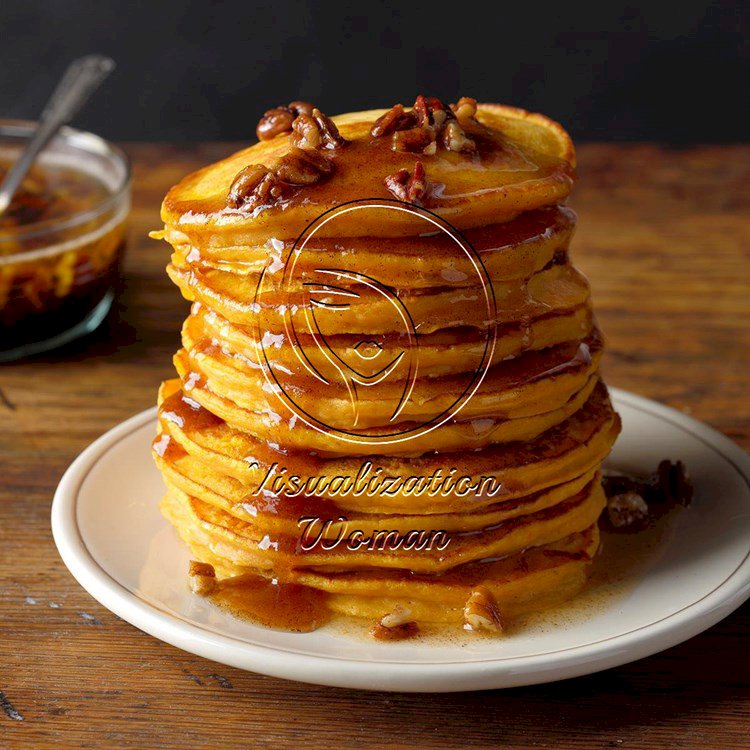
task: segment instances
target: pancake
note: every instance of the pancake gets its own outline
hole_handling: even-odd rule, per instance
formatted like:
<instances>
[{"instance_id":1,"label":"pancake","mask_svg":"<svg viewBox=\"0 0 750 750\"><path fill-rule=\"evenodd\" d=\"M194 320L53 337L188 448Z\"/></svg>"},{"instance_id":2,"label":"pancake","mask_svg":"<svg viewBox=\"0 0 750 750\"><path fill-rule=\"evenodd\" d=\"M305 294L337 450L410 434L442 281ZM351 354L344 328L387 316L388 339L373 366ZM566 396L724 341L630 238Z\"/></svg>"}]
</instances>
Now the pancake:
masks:
<instances>
[{"instance_id":1,"label":"pancake","mask_svg":"<svg viewBox=\"0 0 750 750\"><path fill-rule=\"evenodd\" d=\"M528 279L494 282L486 289L481 286L453 288L443 287L420 293L396 291L396 295L409 311L421 334L462 326L481 328L486 326L488 314L484 301L487 293L494 296L494 323L499 325L531 320L555 310L568 311L586 303L590 291L583 275L568 264L552 263ZM171 279L178 285L186 299L199 302L214 309L227 319L241 325L262 324L262 330L277 333L285 333L285 317L282 305L299 307L299 317L305 314L304 300L302 288L285 304L283 290L273 290L266 294L256 295L261 276L233 274L227 271L180 268L170 265L167 269ZM378 294L353 285L346 308L333 308L321 324L324 328L364 334L401 333L400 320L392 314L392 301ZM303 321L297 325L299 330L305 330Z\"/></svg>"},{"instance_id":2,"label":"pancake","mask_svg":"<svg viewBox=\"0 0 750 750\"><path fill-rule=\"evenodd\" d=\"M568 311L554 311L540 317L497 327L494 346L489 366L519 355L527 351L537 351L566 342L578 342L591 334L593 326L592 312L587 304ZM262 339L270 339L273 350L273 360L279 369L293 371L299 363L291 347L281 346L278 337L261 334L260 339L255 327L232 324L215 311L196 302L185 324L189 336L202 337L214 345L225 347L250 367L260 366L259 349ZM421 335L419 339L419 364L423 374L430 377L466 372L468 362L474 362L480 357L486 342L486 333L467 327L461 327ZM342 358L350 359L362 336L347 334L336 334L327 338L332 347L341 353ZM398 337L385 337L381 344L385 356L391 360L404 345ZM312 338L302 335L298 339L306 352L313 348Z\"/></svg>"},{"instance_id":3,"label":"pancake","mask_svg":"<svg viewBox=\"0 0 750 750\"><path fill-rule=\"evenodd\" d=\"M413 107L352 113L330 119L304 102L268 111L259 125L260 142L187 177L169 191L162 206L163 230L152 234L173 246L167 273L191 305L174 363L178 378L162 383L153 453L167 489L160 507L194 555L189 584L221 607L267 626L298 631L317 629L333 617L361 618L378 638L409 637L425 622L500 632L509 618L561 603L582 589L599 545L598 519L605 504L599 471L621 427L599 372L604 343L595 323L588 283L569 258L576 215L564 205L575 177L575 153L569 137L556 122L518 109L463 99L451 109L437 100L418 97Z\"/></svg>"},{"instance_id":4,"label":"pancake","mask_svg":"<svg viewBox=\"0 0 750 750\"><path fill-rule=\"evenodd\" d=\"M602 342L597 330L582 341L568 342L539 351L530 351L489 368L477 390L461 411L462 417L500 416L508 418L538 414L561 405L579 390L597 369L602 353ZM199 325L185 325L182 336L184 351L192 371L204 375L218 386L214 389L225 394L243 408L252 410L273 408L278 397L261 368L224 342L220 345ZM319 399L316 412L326 424L344 427L349 423L350 393L343 383L330 383L325 390L325 399L320 399L319 383L305 370L297 373L284 373L283 387L305 411L312 411L312 400ZM463 372L448 376L438 376L420 379L411 390L411 396L399 414L405 420L421 420L446 411L460 396L466 386L467 375ZM388 424L391 407L405 387L404 381L395 379L360 392L357 402L357 424L364 427Z\"/></svg>"},{"instance_id":5,"label":"pancake","mask_svg":"<svg viewBox=\"0 0 750 750\"><path fill-rule=\"evenodd\" d=\"M449 282L453 288L472 285L472 268L468 257L456 257L454 243L445 236L408 236L401 237L351 237L344 246L337 238L315 238L305 246L307 251L298 259L302 272L309 273L320 267L341 268L349 256L356 255L358 269L367 275L387 278L400 289L435 288ZM575 215L569 207L553 206L524 213L509 222L465 230L463 235L486 269L488 278L494 280L524 279L543 269L559 251L567 249L575 227ZM274 239L261 246L197 247L188 243L177 243L174 248L173 265L177 268L213 269L239 275L259 275L274 258L277 264L293 250L294 242Z\"/></svg>"},{"instance_id":6,"label":"pancake","mask_svg":"<svg viewBox=\"0 0 750 750\"><path fill-rule=\"evenodd\" d=\"M384 109L346 114L331 119L349 142L347 147L334 155L337 179L314 184L282 208L272 208L251 216L242 210L227 208L226 195L238 172L248 164L268 164L289 150L289 138L283 137L261 142L188 176L168 192L161 209L165 228L164 238L174 245L186 241L198 247L252 246L272 238L294 239L327 209L356 199L393 198L383 186L384 178L400 170L414 167L415 154L391 150L389 139L372 138L370 133L374 120L386 113ZM575 152L568 134L556 123L543 116L515 108L493 104L481 104L478 110L478 121L492 130L496 140L483 156L481 166L461 153L442 151L431 160L431 181L445 187L428 207L460 230L510 219L524 212L559 203L571 192L575 167ZM380 223L363 223L360 217L339 229L339 237L399 236L420 231L414 219L406 214L385 227Z\"/></svg>"}]
</instances>

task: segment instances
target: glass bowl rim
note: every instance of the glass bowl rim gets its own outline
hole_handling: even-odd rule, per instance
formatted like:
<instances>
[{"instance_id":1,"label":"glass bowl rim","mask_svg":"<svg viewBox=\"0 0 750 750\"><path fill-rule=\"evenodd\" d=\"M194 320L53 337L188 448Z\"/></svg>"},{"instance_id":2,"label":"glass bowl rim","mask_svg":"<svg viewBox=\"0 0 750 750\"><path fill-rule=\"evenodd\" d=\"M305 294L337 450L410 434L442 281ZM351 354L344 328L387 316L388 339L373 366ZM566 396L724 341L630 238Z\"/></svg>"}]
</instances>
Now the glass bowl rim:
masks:
<instances>
[{"instance_id":1,"label":"glass bowl rim","mask_svg":"<svg viewBox=\"0 0 750 750\"><path fill-rule=\"evenodd\" d=\"M96 218L115 206L129 193L132 182L132 171L130 159L121 149L100 136L93 133L68 126L64 126L52 141L51 146L60 139L89 154L103 156L119 163L123 169L123 175L115 188L101 201L91 207L60 219L51 219L31 224L19 229L0 231L0 246L5 241L22 241L26 239L39 237L72 228ZM0 147L6 137L29 137L38 125L35 121L0 118ZM44 251L49 248L36 248L30 250L12 253L8 255L0 255L0 266L10 263L21 262Z\"/></svg>"}]
</instances>

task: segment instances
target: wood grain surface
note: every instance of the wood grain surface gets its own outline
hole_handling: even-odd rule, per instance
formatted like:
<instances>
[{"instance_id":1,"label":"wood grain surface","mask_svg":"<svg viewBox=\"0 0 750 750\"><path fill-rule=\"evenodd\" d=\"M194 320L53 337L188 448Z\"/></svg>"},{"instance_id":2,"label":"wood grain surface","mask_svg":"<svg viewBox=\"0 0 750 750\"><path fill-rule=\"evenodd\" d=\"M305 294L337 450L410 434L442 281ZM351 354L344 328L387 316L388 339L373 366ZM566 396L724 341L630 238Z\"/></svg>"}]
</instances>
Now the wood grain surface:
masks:
<instances>
[{"instance_id":1,"label":"wood grain surface","mask_svg":"<svg viewBox=\"0 0 750 750\"><path fill-rule=\"evenodd\" d=\"M231 152L230 144L177 147L142 143L127 148L134 162L134 201L124 287L117 312L99 333L58 353L0 368L0 748L285 748L289 747L364 748L750 748L750 609L747 605L707 632L661 654L614 670L557 684L483 693L419 695L374 693L311 686L249 674L187 654L142 633L101 607L80 588L59 560L49 527L50 502L58 479L75 456L101 432L154 403L158 382L172 373L170 360L187 307L164 273L168 247L147 238L147 230L158 227L158 207L165 190L187 172ZM601 145L580 147L580 180L573 202L581 218L573 256L592 281L599 319L610 342L604 370L610 383L659 400L705 421L750 450L750 146L706 147L672 150L652 145Z\"/></svg>"}]
</instances>

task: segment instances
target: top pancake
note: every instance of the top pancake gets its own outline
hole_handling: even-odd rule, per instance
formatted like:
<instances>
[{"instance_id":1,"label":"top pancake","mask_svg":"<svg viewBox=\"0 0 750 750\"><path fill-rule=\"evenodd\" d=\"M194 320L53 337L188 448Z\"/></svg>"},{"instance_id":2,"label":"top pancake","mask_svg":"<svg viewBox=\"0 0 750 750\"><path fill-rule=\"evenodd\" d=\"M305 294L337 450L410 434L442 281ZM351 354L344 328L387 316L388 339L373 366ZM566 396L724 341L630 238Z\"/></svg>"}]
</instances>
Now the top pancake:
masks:
<instances>
[{"instance_id":1,"label":"top pancake","mask_svg":"<svg viewBox=\"0 0 750 750\"><path fill-rule=\"evenodd\" d=\"M269 238L294 239L327 209L358 199L393 199L384 185L385 178L401 169L413 170L416 160L423 162L428 182L437 187L424 206L460 230L507 220L521 213L564 200L572 187L575 165L574 148L567 133L558 124L541 115L497 104L479 104L477 119L493 132L492 146L477 153L452 152L440 148L433 156L392 150L390 137L373 138L370 133L373 122L387 110L356 112L332 118L348 145L329 154L335 166L331 178L305 187L289 199L276 205L253 210L229 208L226 195L237 173L248 165L269 163L291 150L291 137L287 133L259 143L192 174L170 190L162 205L162 218L166 226L165 238L173 244L187 241L198 247L251 245ZM424 221L405 211L386 223L361 211L333 222L319 232L319 236L383 236L401 236L424 233Z\"/></svg>"}]
</instances>

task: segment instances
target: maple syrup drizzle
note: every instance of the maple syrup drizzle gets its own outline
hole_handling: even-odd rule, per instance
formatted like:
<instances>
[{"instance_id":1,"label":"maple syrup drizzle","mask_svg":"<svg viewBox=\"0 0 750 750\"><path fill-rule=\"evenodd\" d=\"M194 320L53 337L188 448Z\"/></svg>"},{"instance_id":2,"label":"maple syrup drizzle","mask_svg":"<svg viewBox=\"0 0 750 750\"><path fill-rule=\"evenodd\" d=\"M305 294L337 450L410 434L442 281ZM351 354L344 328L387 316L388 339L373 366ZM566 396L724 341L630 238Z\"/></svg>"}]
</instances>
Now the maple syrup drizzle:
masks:
<instances>
[{"instance_id":1,"label":"maple syrup drizzle","mask_svg":"<svg viewBox=\"0 0 750 750\"><path fill-rule=\"evenodd\" d=\"M224 422L181 390L166 398L162 403L160 413L165 420L172 422L181 429L187 429L198 431L221 425Z\"/></svg>"}]
</instances>

